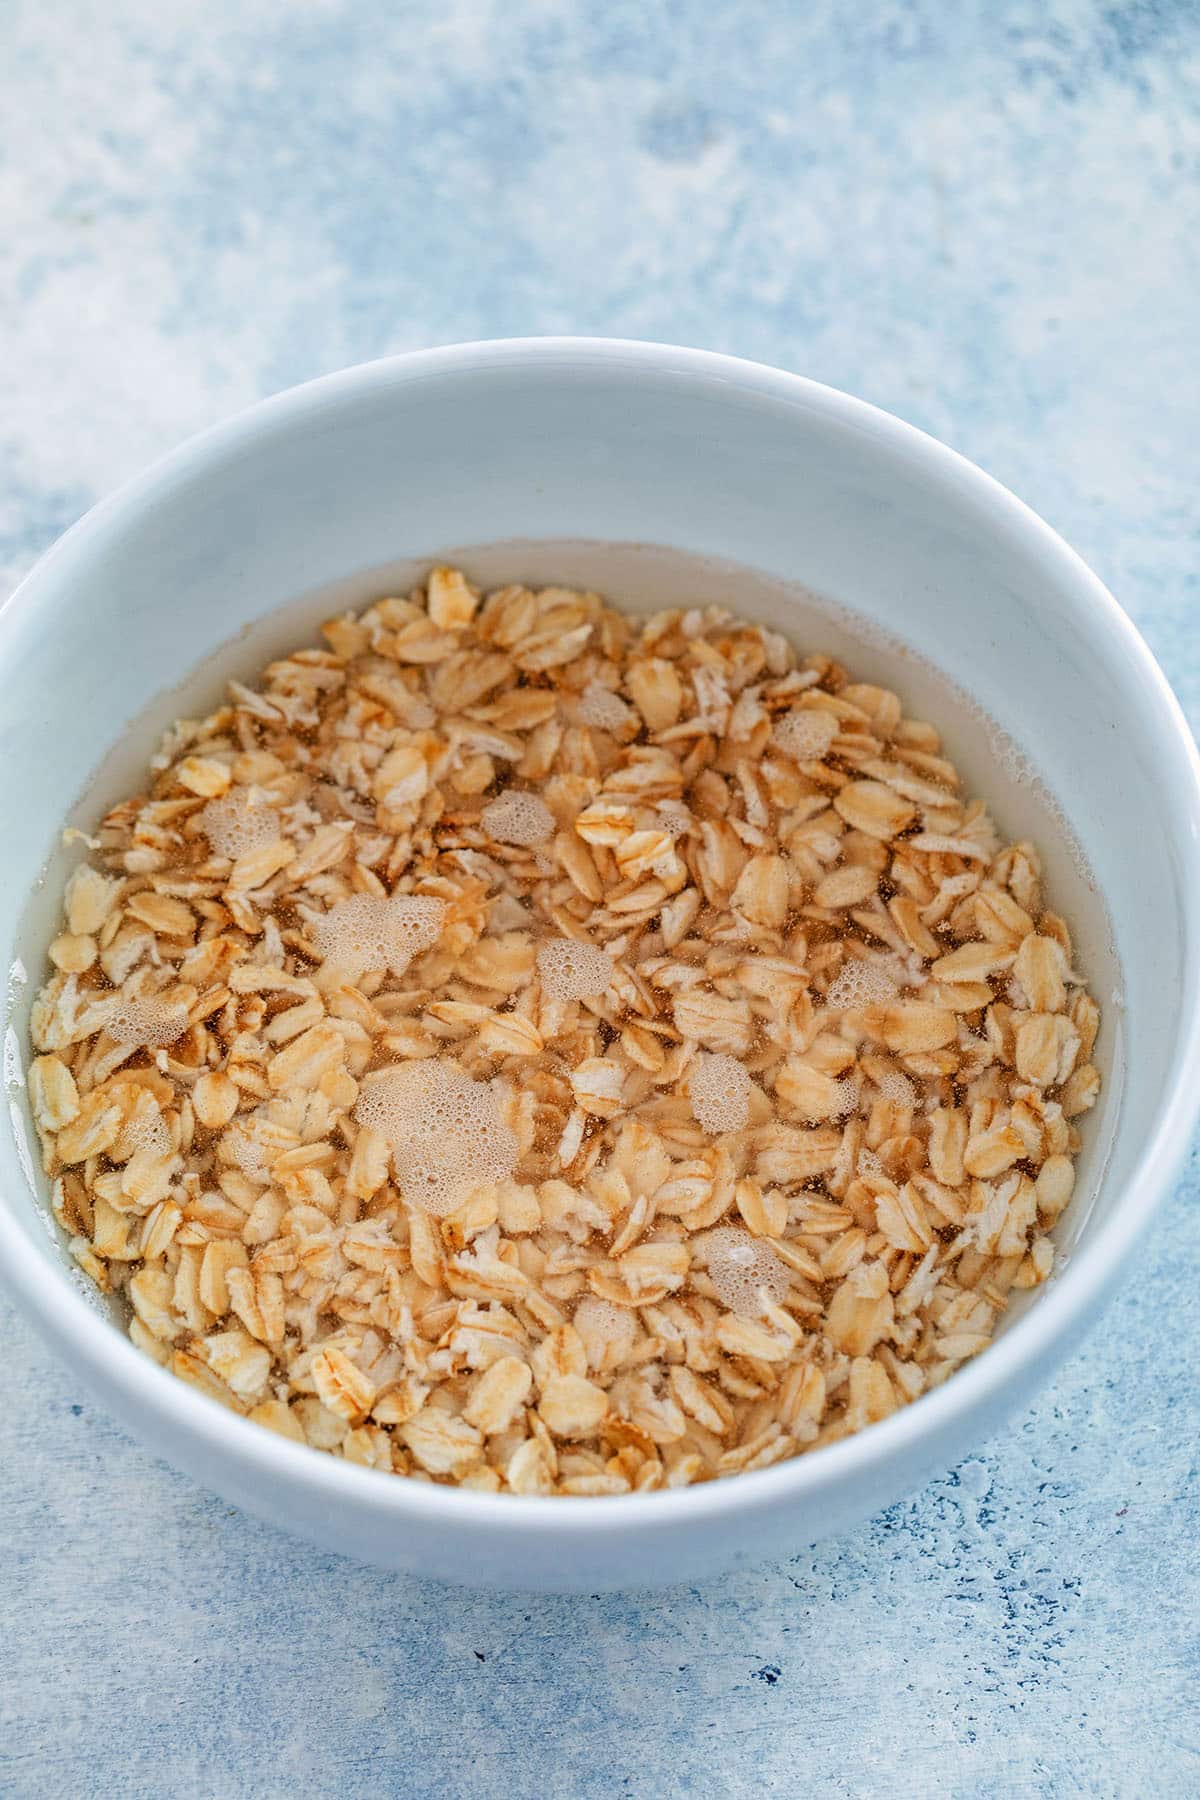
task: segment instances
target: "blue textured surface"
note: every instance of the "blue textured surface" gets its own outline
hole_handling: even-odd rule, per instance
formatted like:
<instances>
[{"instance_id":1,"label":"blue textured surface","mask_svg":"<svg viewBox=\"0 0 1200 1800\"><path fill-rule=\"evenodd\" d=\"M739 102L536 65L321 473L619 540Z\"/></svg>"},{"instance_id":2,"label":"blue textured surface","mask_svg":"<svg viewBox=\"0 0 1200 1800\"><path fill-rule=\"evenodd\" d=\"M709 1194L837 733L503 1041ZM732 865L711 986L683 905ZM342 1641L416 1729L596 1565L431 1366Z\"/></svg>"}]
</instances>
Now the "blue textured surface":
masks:
<instances>
[{"instance_id":1,"label":"blue textured surface","mask_svg":"<svg viewBox=\"0 0 1200 1800\"><path fill-rule=\"evenodd\" d=\"M91 502L179 438L282 384L396 349L477 336L578 330L695 342L784 364L863 394L943 437L1017 489L1093 562L1149 638L1192 716L1200 712L1196 519L1197 296L1200 291L1200 30L1191 4L897 0L711 6L707 0L448 0L435 8L377 0L58 0L5 7L0 186L0 578L9 583ZM1200 1177L1195 1160L1124 1295L1045 1399L961 1468L866 1528L779 1566L686 1592L595 1600L492 1599L425 1587L309 1552L208 1497L119 1434L10 1312L0 1314L7 1405L0 1416L0 1789L7 1795L205 1796L344 1795L1190 1795L1200 1791L1197 1365L1200 1360Z\"/></svg>"}]
</instances>

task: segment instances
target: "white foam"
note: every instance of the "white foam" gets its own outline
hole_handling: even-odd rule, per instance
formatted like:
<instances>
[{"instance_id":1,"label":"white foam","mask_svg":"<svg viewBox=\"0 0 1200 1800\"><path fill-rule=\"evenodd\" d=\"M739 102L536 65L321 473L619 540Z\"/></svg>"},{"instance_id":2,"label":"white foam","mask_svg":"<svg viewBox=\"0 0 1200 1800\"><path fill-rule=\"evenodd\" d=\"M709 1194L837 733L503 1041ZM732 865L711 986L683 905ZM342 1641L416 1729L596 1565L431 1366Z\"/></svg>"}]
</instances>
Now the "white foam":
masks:
<instances>
[{"instance_id":1,"label":"white foam","mask_svg":"<svg viewBox=\"0 0 1200 1800\"><path fill-rule=\"evenodd\" d=\"M491 800L483 807L480 818L481 826L493 841L521 847L530 847L546 841L554 835L556 827L554 816L546 805L537 795L523 790L508 789Z\"/></svg>"},{"instance_id":2,"label":"white foam","mask_svg":"<svg viewBox=\"0 0 1200 1800\"><path fill-rule=\"evenodd\" d=\"M222 1139L222 1152L239 1170L251 1180L266 1183L270 1177L266 1145L258 1138L250 1134L249 1121L237 1123Z\"/></svg>"},{"instance_id":3,"label":"white foam","mask_svg":"<svg viewBox=\"0 0 1200 1800\"><path fill-rule=\"evenodd\" d=\"M613 961L609 954L597 946L585 941L564 938L545 941L538 949L537 960L543 990L548 998L565 1001L597 997L606 991L613 977Z\"/></svg>"},{"instance_id":4,"label":"white foam","mask_svg":"<svg viewBox=\"0 0 1200 1800\"><path fill-rule=\"evenodd\" d=\"M842 1079L834 1083L836 1093L834 1118L840 1118L853 1111L857 1105L858 1091L855 1082L850 1079Z\"/></svg>"},{"instance_id":5,"label":"white foam","mask_svg":"<svg viewBox=\"0 0 1200 1800\"><path fill-rule=\"evenodd\" d=\"M396 1178L405 1200L438 1217L451 1213L476 1187L508 1178L517 1163L517 1141L501 1116L499 1098L493 1086L473 1080L457 1063L442 1058L400 1064L364 1080L354 1112L358 1122L380 1131L391 1146Z\"/></svg>"},{"instance_id":6,"label":"white foam","mask_svg":"<svg viewBox=\"0 0 1200 1800\"><path fill-rule=\"evenodd\" d=\"M780 1303L789 1293L790 1280L787 1268L768 1243L739 1228L723 1227L706 1234L703 1242L709 1276L723 1305L743 1317L758 1317L763 1311L762 1290L772 1302Z\"/></svg>"},{"instance_id":7,"label":"white foam","mask_svg":"<svg viewBox=\"0 0 1200 1800\"><path fill-rule=\"evenodd\" d=\"M3 1053L3 1080L5 1086L24 1090L26 1084L21 1059L19 1041L15 1029L10 1024L5 1031Z\"/></svg>"},{"instance_id":8,"label":"white foam","mask_svg":"<svg viewBox=\"0 0 1200 1800\"><path fill-rule=\"evenodd\" d=\"M155 1114L140 1118L135 1117L124 1130L124 1139L135 1150L149 1150L162 1155L171 1149L170 1134L165 1122L160 1115Z\"/></svg>"},{"instance_id":9,"label":"white foam","mask_svg":"<svg viewBox=\"0 0 1200 1800\"><path fill-rule=\"evenodd\" d=\"M587 726L612 732L620 731L630 719L631 709L619 696L596 681L591 681L583 692L578 705L578 716L581 723Z\"/></svg>"},{"instance_id":10,"label":"white foam","mask_svg":"<svg viewBox=\"0 0 1200 1800\"><path fill-rule=\"evenodd\" d=\"M107 1034L119 1043L140 1047L164 1047L174 1043L186 1027L186 1008L156 997L128 999L118 998L106 1024Z\"/></svg>"},{"instance_id":11,"label":"white foam","mask_svg":"<svg viewBox=\"0 0 1200 1800\"><path fill-rule=\"evenodd\" d=\"M36 1197L38 1192L34 1171L34 1164L29 1140L27 1123L23 1109L16 1099L10 1095L8 1104L14 1145L24 1181L29 1192ZM38 1212L53 1236L49 1214L38 1208Z\"/></svg>"},{"instance_id":12,"label":"white foam","mask_svg":"<svg viewBox=\"0 0 1200 1800\"><path fill-rule=\"evenodd\" d=\"M577 1305L571 1322L581 1338L588 1353L589 1364L594 1368L601 1366L609 1348L615 1346L623 1350L632 1344L636 1331L636 1321L631 1309L619 1307L608 1301L589 1294L584 1296Z\"/></svg>"},{"instance_id":13,"label":"white foam","mask_svg":"<svg viewBox=\"0 0 1200 1800\"><path fill-rule=\"evenodd\" d=\"M313 945L325 961L361 971L390 969L393 974L402 974L414 957L433 946L439 938L445 919L445 903L437 897L401 895L384 898L361 894L340 900L314 924L311 934Z\"/></svg>"},{"instance_id":14,"label":"white foam","mask_svg":"<svg viewBox=\"0 0 1200 1800\"><path fill-rule=\"evenodd\" d=\"M693 1116L704 1131L714 1136L740 1131L747 1125L754 1083L744 1065L729 1054L700 1053L689 1072L689 1094Z\"/></svg>"},{"instance_id":15,"label":"white foam","mask_svg":"<svg viewBox=\"0 0 1200 1800\"><path fill-rule=\"evenodd\" d=\"M250 798L249 790L234 788L222 798L210 801L197 814L200 826L214 851L232 860L274 842L280 835L279 817L270 806Z\"/></svg>"},{"instance_id":16,"label":"white foam","mask_svg":"<svg viewBox=\"0 0 1200 1800\"><path fill-rule=\"evenodd\" d=\"M917 1099L916 1089L911 1081L899 1071L891 1070L883 1073L874 1079L882 1097L897 1105L908 1107L915 1106Z\"/></svg>"},{"instance_id":17,"label":"white foam","mask_svg":"<svg viewBox=\"0 0 1200 1800\"><path fill-rule=\"evenodd\" d=\"M165 1120L157 1104L149 1093L143 1089L139 1094L133 1111L124 1124L119 1139L123 1158L139 1151L150 1151L161 1156L171 1150L171 1136Z\"/></svg>"},{"instance_id":18,"label":"white foam","mask_svg":"<svg viewBox=\"0 0 1200 1800\"><path fill-rule=\"evenodd\" d=\"M797 761L816 761L825 757L838 733L838 721L830 712L809 708L792 710L778 720L774 728L774 740L777 746Z\"/></svg>"},{"instance_id":19,"label":"white foam","mask_svg":"<svg viewBox=\"0 0 1200 1800\"><path fill-rule=\"evenodd\" d=\"M856 1010L866 1006L885 1003L895 998L897 986L883 969L865 960L856 958L847 961L827 991L826 1004L835 1011Z\"/></svg>"}]
</instances>

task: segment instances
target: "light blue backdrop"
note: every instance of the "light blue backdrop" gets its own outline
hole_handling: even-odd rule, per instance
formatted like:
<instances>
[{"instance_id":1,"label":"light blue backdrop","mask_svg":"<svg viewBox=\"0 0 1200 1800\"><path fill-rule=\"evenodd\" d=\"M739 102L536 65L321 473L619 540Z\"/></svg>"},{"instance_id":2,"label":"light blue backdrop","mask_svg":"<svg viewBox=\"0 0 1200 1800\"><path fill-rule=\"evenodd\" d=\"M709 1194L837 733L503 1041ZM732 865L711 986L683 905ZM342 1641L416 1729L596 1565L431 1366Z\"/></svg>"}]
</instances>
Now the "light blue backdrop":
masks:
<instances>
[{"instance_id":1,"label":"light blue backdrop","mask_svg":"<svg viewBox=\"0 0 1200 1800\"><path fill-rule=\"evenodd\" d=\"M91 502L185 434L284 384L385 351L479 336L572 330L673 339L774 361L863 394L946 439L1014 487L1090 559L1146 633L1194 718L1200 708L1196 540L1200 29L1191 4L980 1L440 0L429 7L383 0L7 0L0 60L0 574L6 587ZM211 1499L118 1433L16 1317L0 1312L0 1792L26 1796L523 1795L1188 1795L1200 1792L1195 1370L1200 1359L1200 1230L1195 1160L1122 1299L1046 1397L968 1463L871 1525L788 1563L693 1591L600 1600L490 1599L421 1586L310 1552Z\"/></svg>"}]
</instances>

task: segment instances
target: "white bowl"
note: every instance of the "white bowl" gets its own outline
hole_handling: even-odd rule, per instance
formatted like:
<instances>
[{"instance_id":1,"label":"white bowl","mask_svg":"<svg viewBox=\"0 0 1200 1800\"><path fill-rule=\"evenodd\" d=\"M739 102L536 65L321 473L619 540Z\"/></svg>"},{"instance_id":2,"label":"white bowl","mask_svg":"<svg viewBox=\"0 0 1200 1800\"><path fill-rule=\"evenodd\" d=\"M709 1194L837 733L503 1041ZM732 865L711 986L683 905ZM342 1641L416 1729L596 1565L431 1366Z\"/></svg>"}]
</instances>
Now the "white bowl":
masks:
<instances>
[{"instance_id":1,"label":"white bowl","mask_svg":"<svg viewBox=\"0 0 1200 1800\"><path fill-rule=\"evenodd\" d=\"M0 963L15 965L5 1059L11 1119L0 1132L0 1269L49 1341L143 1441L237 1504L340 1551L423 1574L499 1587L588 1590L680 1580L792 1550L883 1507L978 1443L1074 1347L1122 1272L1185 1153L1200 1091L1200 789L1195 752L1176 704L1142 640L1101 584L1045 525L985 475L936 442L867 405L788 374L700 352L613 341L536 340L459 346L359 367L285 394L194 440L97 508L47 555L0 614L0 830L5 876L0 903ZM728 597L814 644L833 645L949 728L952 750L973 789L995 799L1001 825L1049 847L1051 893L1076 930L1080 958L1104 1007L1105 1096L1091 1120L1058 1273L983 1355L936 1391L863 1434L774 1468L679 1492L576 1501L477 1495L374 1473L294 1445L231 1415L141 1356L74 1273L35 1177L21 1079L30 992L39 979L66 854L53 845L67 817L88 821L144 767L157 726L216 693L222 672L253 670L341 600L362 602L404 571L466 542L468 564L484 578L585 579L632 604ZM1019 771L1013 750L936 681L924 658L969 692L1018 745L1073 825L1091 873L1073 856L1043 791ZM797 580L867 621L863 643L842 613L819 618ZM248 625L288 604L174 693L168 689ZM878 628L893 631L915 656L887 649Z\"/></svg>"}]
</instances>

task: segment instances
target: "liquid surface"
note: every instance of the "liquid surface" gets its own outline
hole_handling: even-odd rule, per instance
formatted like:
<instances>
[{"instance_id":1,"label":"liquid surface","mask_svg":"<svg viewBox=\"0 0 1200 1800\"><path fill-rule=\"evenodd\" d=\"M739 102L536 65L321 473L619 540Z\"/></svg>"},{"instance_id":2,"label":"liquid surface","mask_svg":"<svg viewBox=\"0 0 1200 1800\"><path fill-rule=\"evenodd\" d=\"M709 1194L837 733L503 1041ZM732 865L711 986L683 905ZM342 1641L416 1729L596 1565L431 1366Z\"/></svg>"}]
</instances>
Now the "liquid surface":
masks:
<instances>
[{"instance_id":1,"label":"liquid surface","mask_svg":"<svg viewBox=\"0 0 1200 1800\"><path fill-rule=\"evenodd\" d=\"M173 739L151 794L114 809L52 953L60 972L35 1008L35 1109L63 1173L58 1207L88 1271L130 1297L138 1341L270 1425L388 1466L520 1491L607 1492L758 1466L879 1418L982 1347L1008 1294L1038 1284L1053 1265L1048 1229L1067 1203L1077 1115L1096 1097L1086 1058L1096 1031L1064 925L1044 907L1035 852L1001 846L984 809L966 802L932 726L907 721L893 692L714 610L668 614L635 631L585 593L507 588L486 598L444 569L423 590L329 624L326 649L274 663L263 690ZM440 1330L506 1341L441 1364ZM568 1470L554 1474L538 1419Z\"/></svg>"}]
</instances>

